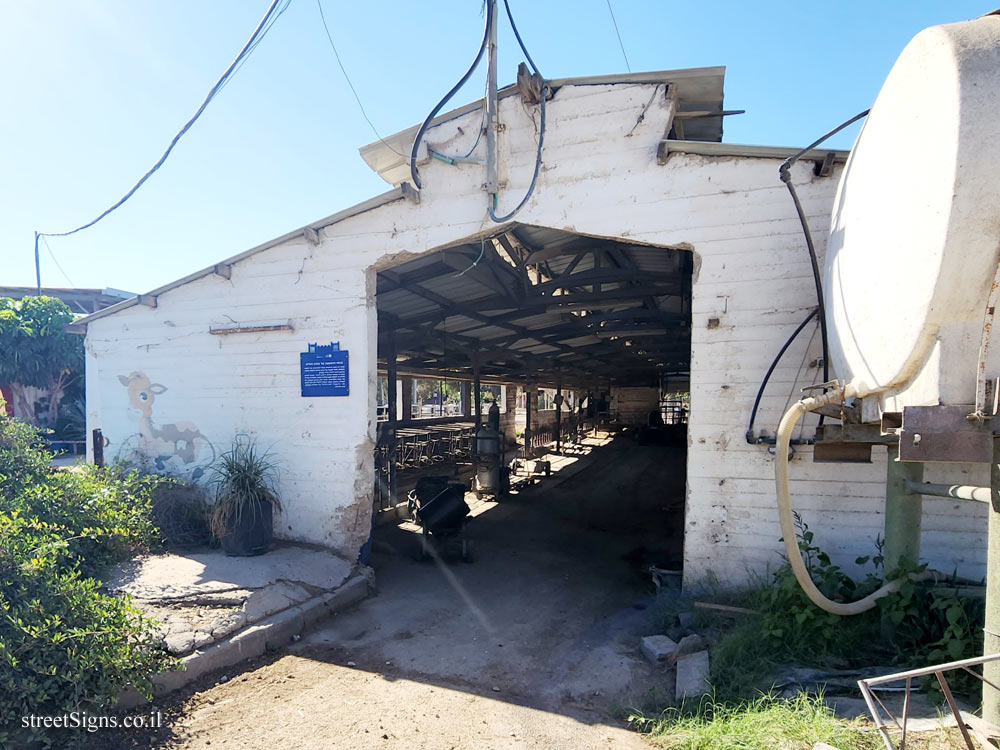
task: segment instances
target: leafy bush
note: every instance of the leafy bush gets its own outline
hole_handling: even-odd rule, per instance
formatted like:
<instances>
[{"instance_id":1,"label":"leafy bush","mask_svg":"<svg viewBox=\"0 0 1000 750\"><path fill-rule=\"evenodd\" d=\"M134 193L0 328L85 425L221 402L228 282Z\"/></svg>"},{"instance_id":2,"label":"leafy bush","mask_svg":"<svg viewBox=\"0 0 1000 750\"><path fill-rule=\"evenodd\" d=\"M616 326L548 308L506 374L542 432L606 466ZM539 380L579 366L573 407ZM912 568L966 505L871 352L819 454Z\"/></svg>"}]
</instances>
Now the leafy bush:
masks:
<instances>
[{"instance_id":1,"label":"leafy bush","mask_svg":"<svg viewBox=\"0 0 1000 750\"><path fill-rule=\"evenodd\" d=\"M858 654L858 643L879 642L880 618L877 610L851 617L844 617L826 612L811 602L802 590L788 562L775 571L772 585L759 591L756 607L761 613L762 637L787 658L832 664L842 661L849 661ZM878 588L881 580L869 573L860 584L846 575L814 542L814 534L796 514L798 546L813 580L824 595L833 600L848 601L863 597Z\"/></svg>"},{"instance_id":2,"label":"leafy bush","mask_svg":"<svg viewBox=\"0 0 1000 750\"><path fill-rule=\"evenodd\" d=\"M151 491L159 479L132 471L127 473L111 468L83 465L49 475L45 482L24 488L16 497L6 502L0 500L0 509L19 510L22 514L61 529L67 540L67 551L87 575L97 575L109 564L146 550L157 541L157 532L151 521Z\"/></svg>"},{"instance_id":3,"label":"leafy bush","mask_svg":"<svg viewBox=\"0 0 1000 750\"><path fill-rule=\"evenodd\" d=\"M37 428L16 420L6 418L0 410L0 502L12 501L22 489L45 482L50 472L50 457L44 449L45 442Z\"/></svg>"},{"instance_id":4,"label":"leafy bush","mask_svg":"<svg viewBox=\"0 0 1000 750\"><path fill-rule=\"evenodd\" d=\"M152 480L95 466L51 473L48 468L48 455L39 447L37 430L0 416L0 746L9 746L20 740L20 718L28 714L53 714L99 707L113 700L130 683L149 694L149 677L175 663L160 647L154 623L133 607L127 599L103 594L93 576L104 566L148 548L157 535L148 517Z\"/></svg>"},{"instance_id":5,"label":"leafy bush","mask_svg":"<svg viewBox=\"0 0 1000 750\"><path fill-rule=\"evenodd\" d=\"M753 689L759 689L774 664L791 662L818 667L857 667L879 662L918 667L981 655L985 608L983 600L963 598L946 585L905 581L898 591L879 600L877 607L859 615L843 617L827 613L808 600L787 563L776 571L770 584L744 595L742 602L760 612L760 616L744 622L728 632L715 649L711 677L720 700L730 701L746 698ZM857 565L872 563L875 569L858 582L848 577L816 544L807 524L796 517L798 545L814 582L827 597L841 601L856 600L879 588L885 580L895 580L926 568L907 563L883 576L882 542L877 542L876 555L857 558ZM980 682L970 674L956 672L948 676L954 692L975 696ZM938 687L934 679L924 682L924 688L934 692Z\"/></svg>"}]
</instances>

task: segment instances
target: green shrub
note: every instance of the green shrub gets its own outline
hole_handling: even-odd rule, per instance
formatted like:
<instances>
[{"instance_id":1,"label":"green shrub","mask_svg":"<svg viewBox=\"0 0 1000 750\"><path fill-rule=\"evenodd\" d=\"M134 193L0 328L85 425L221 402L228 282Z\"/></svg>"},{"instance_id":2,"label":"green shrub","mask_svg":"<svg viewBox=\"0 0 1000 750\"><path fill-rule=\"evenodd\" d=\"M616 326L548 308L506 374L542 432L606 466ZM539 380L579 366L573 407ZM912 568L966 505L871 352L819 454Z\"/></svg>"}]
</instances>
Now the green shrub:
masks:
<instances>
[{"instance_id":1,"label":"green shrub","mask_svg":"<svg viewBox=\"0 0 1000 750\"><path fill-rule=\"evenodd\" d=\"M45 442L37 428L19 421L5 417L0 410L0 502L13 500L22 489L45 482L50 473L50 456L44 448Z\"/></svg>"},{"instance_id":2,"label":"green shrub","mask_svg":"<svg viewBox=\"0 0 1000 750\"><path fill-rule=\"evenodd\" d=\"M134 608L128 599L100 593L100 582L91 577L108 564L146 550L157 534L149 519L150 491L156 481L136 474L92 467L53 472L48 469L48 455L37 445L37 430L0 416L0 747L11 746L26 739L20 727L20 717L92 709L109 704L129 683L149 694L149 677L176 663L160 646L154 623ZM52 739L42 729L35 739Z\"/></svg>"},{"instance_id":3,"label":"green shrub","mask_svg":"<svg viewBox=\"0 0 1000 750\"><path fill-rule=\"evenodd\" d=\"M847 668L891 663L905 667L925 666L981 655L985 608L983 600L962 598L941 583L905 581L898 591L878 600L878 606L857 616L843 617L821 610L806 597L787 562L776 571L771 582L743 595L740 603L759 611L760 616L744 621L726 633L713 651L711 680L719 699L728 702L750 697L763 687L773 667L783 662L817 667ZM877 542L876 555L856 559L857 565L873 564L875 568L858 583L849 577L814 543L814 535L800 518L796 518L799 549L816 585L831 599L850 602L871 593L887 580L895 580L926 568L906 563L882 577L882 542ZM978 693L980 682L969 673L953 672L948 678L954 692L972 696ZM938 688L933 678L924 682L923 687L934 693Z\"/></svg>"},{"instance_id":4,"label":"green shrub","mask_svg":"<svg viewBox=\"0 0 1000 750\"><path fill-rule=\"evenodd\" d=\"M654 744L675 750L730 750L737 747L746 750L780 750L796 748L807 750L822 741L837 747L859 750L875 750L882 746L879 736L862 722L839 720L821 697L801 694L794 698L783 700L767 695L735 705L719 702L709 696L695 706L688 705L667 709L658 715L651 716L636 712L627 718L631 725L649 734Z\"/></svg>"},{"instance_id":5,"label":"green shrub","mask_svg":"<svg viewBox=\"0 0 1000 750\"><path fill-rule=\"evenodd\" d=\"M20 510L24 515L62 528L69 540L69 549L85 574L96 575L108 564L127 558L145 550L158 541L158 533L151 520L151 493L159 479L133 471L126 472L111 468L82 465L69 470L52 473L45 481L26 488L9 501L0 500L0 510Z\"/></svg>"}]
</instances>

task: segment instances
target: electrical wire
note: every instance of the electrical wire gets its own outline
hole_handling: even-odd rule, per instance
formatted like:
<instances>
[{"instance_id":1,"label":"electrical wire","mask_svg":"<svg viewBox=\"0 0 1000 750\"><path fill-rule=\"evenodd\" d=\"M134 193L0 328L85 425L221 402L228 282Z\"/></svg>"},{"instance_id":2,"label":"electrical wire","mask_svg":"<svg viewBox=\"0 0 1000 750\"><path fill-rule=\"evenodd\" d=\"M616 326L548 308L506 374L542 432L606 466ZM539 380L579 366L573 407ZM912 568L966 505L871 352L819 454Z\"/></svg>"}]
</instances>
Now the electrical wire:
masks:
<instances>
[{"instance_id":1,"label":"electrical wire","mask_svg":"<svg viewBox=\"0 0 1000 750\"><path fill-rule=\"evenodd\" d=\"M54 254L46 239L43 235L41 238L53 262L71 287L75 287L76 286L59 263Z\"/></svg>"},{"instance_id":2,"label":"electrical wire","mask_svg":"<svg viewBox=\"0 0 1000 750\"><path fill-rule=\"evenodd\" d=\"M819 307L812 309L804 320L799 325L783 345L769 367L759 388L752 408L746 433L746 441L751 444L757 444L763 442L768 442L766 438L757 437L754 428L755 420L763 394L771 376L787 350L810 321L817 315Z\"/></svg>"},{"instance_id":3,"label":"electrical wire","mask_svg":"<svg viewBox=\"0 0 1000 750\"><path fill-rule=\"evenodd\" d=\"M515 22L509 5L508 0L504 0L505 10L513 32L518 43L528 63L536 75L541 75L537 66L530 55L521 37Z\"/></svg>"},{"instance_id":4,"label":"electrical wire","mask_svg":"<svg viewBox=\"0 0 1000 750\"><path fill-rule=\"evenodd\" d=\"M341 58L334 42L325 17L321 0L316 0L325 33L335 57L337 63L358 105L360 111L376 138L392 152L405 159L409 160L409 157L399 151L390 144L386 142L377 129L368 115L356 89L342 62Z\"/></svg>"},{"instance_id":5,"label":"electrical wire","mask_svg":"<svg viewBox=\"0 0 1000 750\"><path fill-rule=\"evenodd\" d=\"M272 17L266 26L258 36L256 41L250 46L243 58L220 88L218 92L221 92L235 76L248 60L272 27L288 8L292 0L285 0L284 4Z\"/></svg>"},{"instance_id":6,"label":"electrical wire","mask_svg":"<svg viewBox=\"0 0 1000 750\"><path fill-rule=\"evenodd\" d=\"M96 224L128 201L139 189L163 164L179 141L195 123L218 93L256 47L273 24L269 24L280 0L272 0L263 17L246 43L215 84L194 114L173 138L167 148L158 160L124 196L94 219L69 231L59 232L37 232L40 237L59 237L72 235ZM286 0L285 5L278 15L288 6L291 0Z\"/></svg>"},{"instance_id":7,"label":"electrical wire","mask_svg":"<svg viewBox=\"0 0 1000 750\"><path fill-rule=\"evenodd\" d=\"M445 105L469 79L481 60L488 44L491 19L491 13L487 11L485 26L482 41L476 56L472 64L463 76L435 106L428 115L418 130L411 150L410 161L411 178L415 187L420 189L422 185L416 163L419 146L425 133L431 122Z\"/></svg>"},{"instance_id":8,"label":"electrical wire","mask_svg":"<svg viewBox=\"0 0 1000 750\"><path fill-rule=\"evenodd\" d=\"M779 177L789 190L804 234L810 259L817 299L823 354L823 382L829 382L829 353L827 323L825 313L825 304L821 278L816 251L806 216L791 179L790 169L793 164L804 155L840 131L866 116L871 110L865 110L844 122L789 158L785 160L779 168Z\"/></svg>"},{"instance_id":9,"label":"electrical wire","mask_svg":"<svg viewBox=\"0 0 1000 750\"><path fill-rule=\"evenodd\" d=\"M611 2L611 0L607 0L607 5L619 43L628 72L632 72L630 66L622 39L620 33L615 17Z\"/></svg>"}]
</instances>

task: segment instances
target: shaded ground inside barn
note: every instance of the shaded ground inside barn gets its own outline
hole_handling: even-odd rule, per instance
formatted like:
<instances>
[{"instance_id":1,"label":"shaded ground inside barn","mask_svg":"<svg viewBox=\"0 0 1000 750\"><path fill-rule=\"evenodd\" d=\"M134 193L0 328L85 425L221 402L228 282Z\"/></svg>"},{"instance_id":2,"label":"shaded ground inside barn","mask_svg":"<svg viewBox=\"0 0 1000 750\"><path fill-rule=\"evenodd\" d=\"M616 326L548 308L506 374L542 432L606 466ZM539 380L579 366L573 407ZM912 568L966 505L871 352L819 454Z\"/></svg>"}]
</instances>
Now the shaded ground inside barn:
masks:
<instances>
[{"instance_id":1,"label":"shaded ground inside barn","mask_svg":"<svg viewBox=\"0 0 1000 750\"><path fill-rule=\"evenodd\" d=\"M588 466L554 486L556 476L505 501L483 507L468 528L477 559L471 565L455 560L416 562L417 535L403 527L383 526L376 531L372 553L379 594L330 620L275 659L222 684L202 685L202 692L187 691L164 705L174 712L169 727L131 742L138 746L274 748L284 746L381 747L647 747L643 738L624 729L614 714L618 707L648 702L655 694L661 705L673 696L672 673L649 665L639 651L639 638L652 632L648 607L653 589L648 566L678 566L683 532L684 464L683 447L637 446L628 432L587 457Z\"/></svg>"}]
</instances>

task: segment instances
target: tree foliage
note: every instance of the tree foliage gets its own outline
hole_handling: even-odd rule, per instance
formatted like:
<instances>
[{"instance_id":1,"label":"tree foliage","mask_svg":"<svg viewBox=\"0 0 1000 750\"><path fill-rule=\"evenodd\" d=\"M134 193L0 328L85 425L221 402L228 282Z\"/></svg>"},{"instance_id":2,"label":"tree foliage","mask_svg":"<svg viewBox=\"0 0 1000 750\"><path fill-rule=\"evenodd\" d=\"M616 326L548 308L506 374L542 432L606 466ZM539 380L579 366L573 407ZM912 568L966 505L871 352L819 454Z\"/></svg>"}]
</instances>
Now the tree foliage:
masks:
<instances>
[{"instance_id":1,"label":"tree foliage","mask_svg":"<svg viewBox=\"0 0 1000 750\"><path fill-rule=\"evenodd\" d=\"M83 373L83 342L81 336L66 332L66 325L72 322L74 317L68 306L59 299L43 296L18 299L0 297L0 383L10 384L17 409L33 424L54 427L59 413L59 405L71 380ZM48 390L49 396L47 412L44 420L36 413L34 401L28 397L25 388L31 386Z\"/></svg>"}]
</instances>

